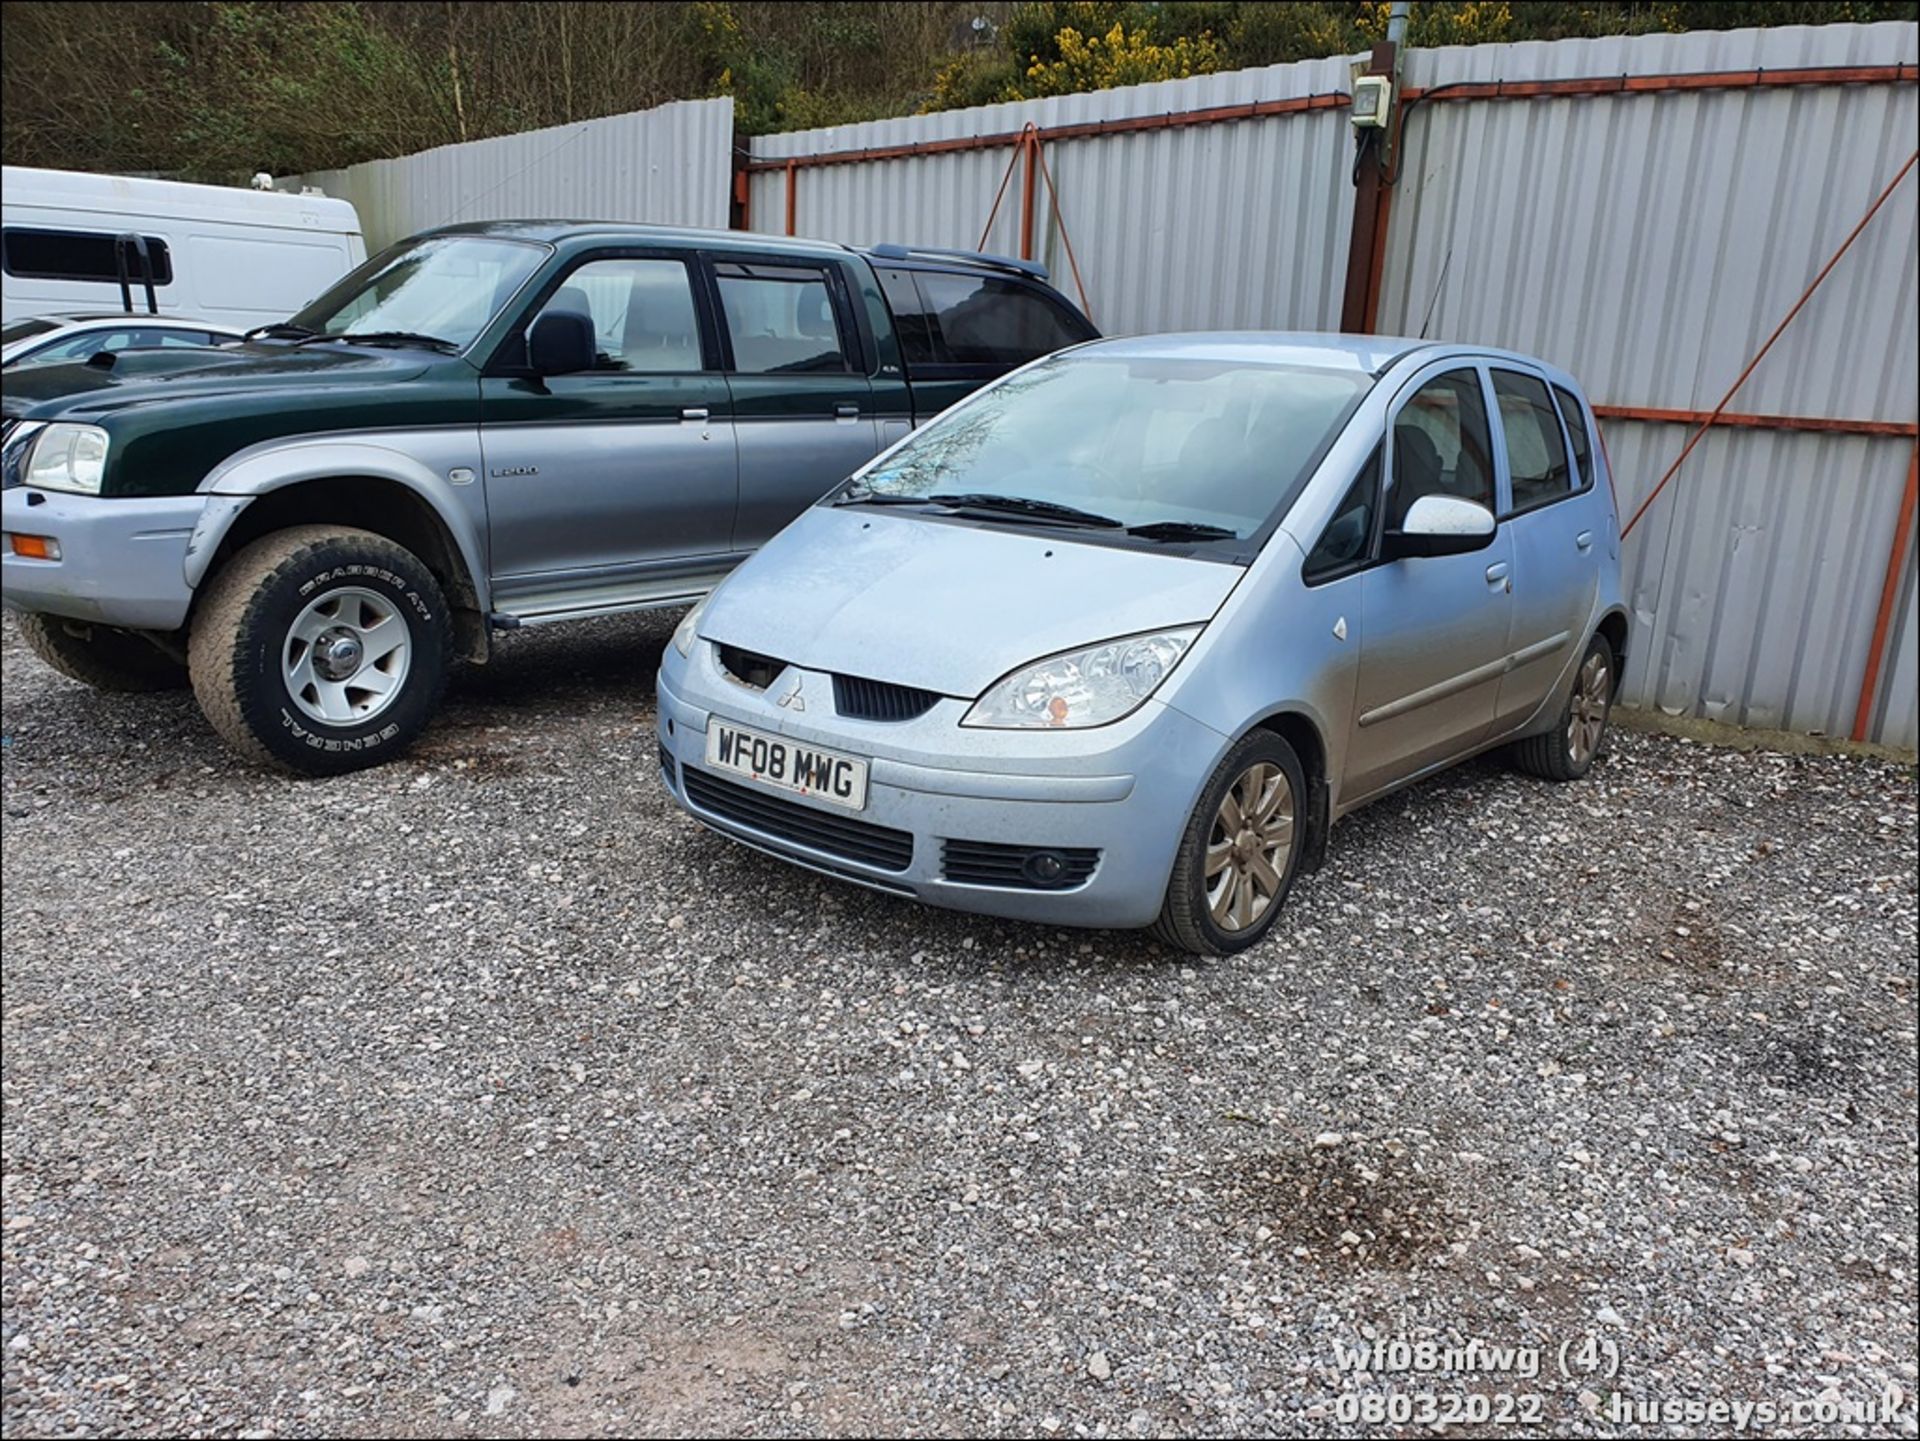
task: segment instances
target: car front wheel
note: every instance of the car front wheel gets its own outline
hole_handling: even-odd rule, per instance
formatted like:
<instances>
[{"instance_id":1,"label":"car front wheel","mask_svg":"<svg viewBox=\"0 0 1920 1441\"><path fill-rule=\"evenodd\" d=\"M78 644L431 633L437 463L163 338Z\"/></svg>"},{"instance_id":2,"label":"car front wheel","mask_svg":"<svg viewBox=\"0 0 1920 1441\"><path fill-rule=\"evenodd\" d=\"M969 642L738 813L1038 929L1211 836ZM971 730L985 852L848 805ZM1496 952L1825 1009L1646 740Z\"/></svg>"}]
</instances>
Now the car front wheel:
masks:
<instances>
[{"instance_id":1,"label":"car front wheel","mask_svg":"<svg viewBox=\"0 0 1920 1441\"><path fill-rule=\"evenodd\" d=\"M1274 924L1293 882L1304 850L1307 791L1302 767L1291 745L1271 731L1254 731L1237 743L1211 776L1185 830L1155 932L1165 943L1196 954L1228 955L1254 945Z\"/></svg>"},{"instance_id":2,"label":"car front wheel","mask_svg":"<svg viewBox=\"0 0 1920 1441\"><path fill-rule=\"evenodd\" d=\"M379 764L400 754L424 730L442 694L449 651L449 625L444 597L432 574L413 553L379 535L355 529L313 525L295 527L263 537L239 552L213 579L192 626L189 653L194 692L213 727L236 749L257 760L309 775L331 775Z\"/></svg>"}]
</instances>

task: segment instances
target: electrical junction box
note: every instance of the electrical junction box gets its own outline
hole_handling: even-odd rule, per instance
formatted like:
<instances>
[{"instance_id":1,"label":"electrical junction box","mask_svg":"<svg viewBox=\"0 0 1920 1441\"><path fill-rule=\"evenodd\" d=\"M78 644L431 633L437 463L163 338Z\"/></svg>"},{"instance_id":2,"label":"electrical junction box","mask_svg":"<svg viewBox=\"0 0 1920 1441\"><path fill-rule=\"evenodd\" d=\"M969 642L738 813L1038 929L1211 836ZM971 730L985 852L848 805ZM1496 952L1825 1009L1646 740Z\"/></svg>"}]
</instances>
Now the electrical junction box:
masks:
<instances>
[{"instance_id":1,"label":"electrical junction box","mask_svg":"<svg viewBox=\"0 0 1920 1441\"><path fill-rule=\"evenodd\" d=\"M1350 109L1351 124L1357 130L1386 127L1390 115L1392 95L1392 79L1387 75L1365 74L1353 76Z\"/></svg>"}]
</instances>

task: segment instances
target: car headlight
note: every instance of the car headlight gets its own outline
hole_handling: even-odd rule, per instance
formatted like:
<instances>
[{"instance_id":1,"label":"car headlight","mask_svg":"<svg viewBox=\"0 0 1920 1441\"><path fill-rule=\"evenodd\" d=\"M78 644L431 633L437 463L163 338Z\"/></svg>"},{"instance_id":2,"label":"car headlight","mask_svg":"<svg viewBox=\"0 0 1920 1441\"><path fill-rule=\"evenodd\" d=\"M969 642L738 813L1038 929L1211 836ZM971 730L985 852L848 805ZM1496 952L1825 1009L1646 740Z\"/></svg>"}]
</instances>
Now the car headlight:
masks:
<instances>
[{"instance_id":1,"label":"car headlight","mask_svg":"<svg viewBox=\"0 0 1920 1441\"><path fill-rule=\"evenodd\" d=\"M46 426L35 439L23 478L26 485L51 490L93 494L100 493L109 443L107 431L95 426L66 423L54 423Z\"/></svg>"},{"instance_id":2,"label":"car headlight","mask_svg":"<svg viewBox=\"0 0 1920 1441\"><path fill-rule=\"evenodd\" d=\"M684 658L690 655L697 637L697 624L713 593L709 592L689 610L679 623L672 637L673 648Z\"/></svg>"},{"instance_id":3,"label":"car headlight","mask_svg":"<svg viewBox=\"0 0 1920 1441\"><path fill-rule=\"evenodd\" d=\"M961 722L966 726L990 728L1085 728L1117 721L1137 709L1161 684L1203 629L1192 626L1133 636L1051 656L1008 674L982 694Z\"/></svg>"}]
</instances>

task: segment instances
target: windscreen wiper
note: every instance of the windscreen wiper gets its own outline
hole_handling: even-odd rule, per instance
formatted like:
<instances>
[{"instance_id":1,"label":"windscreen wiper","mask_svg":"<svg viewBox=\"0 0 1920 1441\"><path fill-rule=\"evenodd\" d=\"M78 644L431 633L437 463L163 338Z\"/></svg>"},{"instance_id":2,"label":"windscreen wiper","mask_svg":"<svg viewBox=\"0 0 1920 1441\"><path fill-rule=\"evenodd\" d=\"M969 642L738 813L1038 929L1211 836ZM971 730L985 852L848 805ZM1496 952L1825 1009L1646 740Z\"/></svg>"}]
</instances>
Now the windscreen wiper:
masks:
<instances>
[{"instance_id":1,"label":"windscreen wiper","mask_svg":"<svg viewBox=\"0 0 1920 1441\"><path fill-rule=\"evenodd\" d=\"M329 333L312 335L295 343L300 344L331 342L378 346L384 345L425 347L457 354L459 347L452 342L439 337L406 331L378 331L359 333Z\"/></svg>"},{"instance_id":2,"label":"windscreen wiper","mask_svg":"<svg viewBox=\"0 0 1920 1441\"><path fill-rule=\"evenodd\" d=\"M930 503L930 497L874 491L866 488L859 488L847 492L832 502L834 506L860 504L883 505L924 505Z\"/></svg>"},{"instance_id":3,"label":"windscreen wiper","mask_svg":"<svg viewBox=\"0 0 1920 1441\"><path fill-rule=\"evenodd\" d=\"M960 511L984 512L990 515L1006 515L1058 524L1108 529L1123 528L1123 521L1060 503L1025 497L983 493L931 494L926 500Z\"/></svg>"},{"instance_id":4,"label":"windscreen wiper","mask_svg":"<svg viewBox=\"0 0 1920 1441\"><path fill-rule=\"evenodd\" d=\"M1238 532L1210 524L1182 521L1160 521L1127 527L1127 534L1152 541L1165 541L1239 539Z\"/></svg>"}]
</instances>

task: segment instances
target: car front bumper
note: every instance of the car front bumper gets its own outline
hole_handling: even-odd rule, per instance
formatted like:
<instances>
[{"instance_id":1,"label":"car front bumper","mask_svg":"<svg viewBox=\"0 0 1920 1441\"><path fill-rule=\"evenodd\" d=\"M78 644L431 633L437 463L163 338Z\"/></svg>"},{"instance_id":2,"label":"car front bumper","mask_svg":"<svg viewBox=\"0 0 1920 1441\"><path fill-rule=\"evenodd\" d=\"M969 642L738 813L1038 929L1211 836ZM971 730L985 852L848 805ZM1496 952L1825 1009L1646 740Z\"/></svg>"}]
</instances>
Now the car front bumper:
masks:
<instances>
[{"instance_id":1,"label":"car front bumper","mask_svg":"<svg viewBox=\"0 0 1920 1441\"><path fill-rule=\"evenodd\" d=\"M9 608L134 629L172 631L185 623L193 596L185 576L189 542L208 502L204 495L157 497L95 497L12 486L0 493L0 597ZM14 535L46 537L58 543L59 560L31 558L14 553Z\"/></svg>"},{"instance_id":2,"label":"car front bumper","mask_svg":"<svg viewBox=\"0 0 1920 1441\"><path fill-rule=\"evenodd\" d=\"M1200 789L1228 740L1183 714L1152 701L1121 722L1087 731L990 731L958 726L968 704L946 699L916 721L872 723L835 714L831 676L793 666L765 692L734 682L713 662L711 645L699 641L686 663L670 652L657 682L658 732L663 778L678 805L711 829L807 868L928 904L1046 924L1110 928L1144 927L1158 917L1179 839ZM707 723L714 718L869 761L867 805L855 813L770 789L706 765ZM1079 855L1097 850L1090 877L1069 886L969 883L949 878L948 842ZM854 847L819 841L817 816L911 836L910 860L899 866L860 859ZM771 807L717 807L705 778L784 804ZM779 703L797 675L810 707L801 713Z\"/></svg>"}]
</instances>

